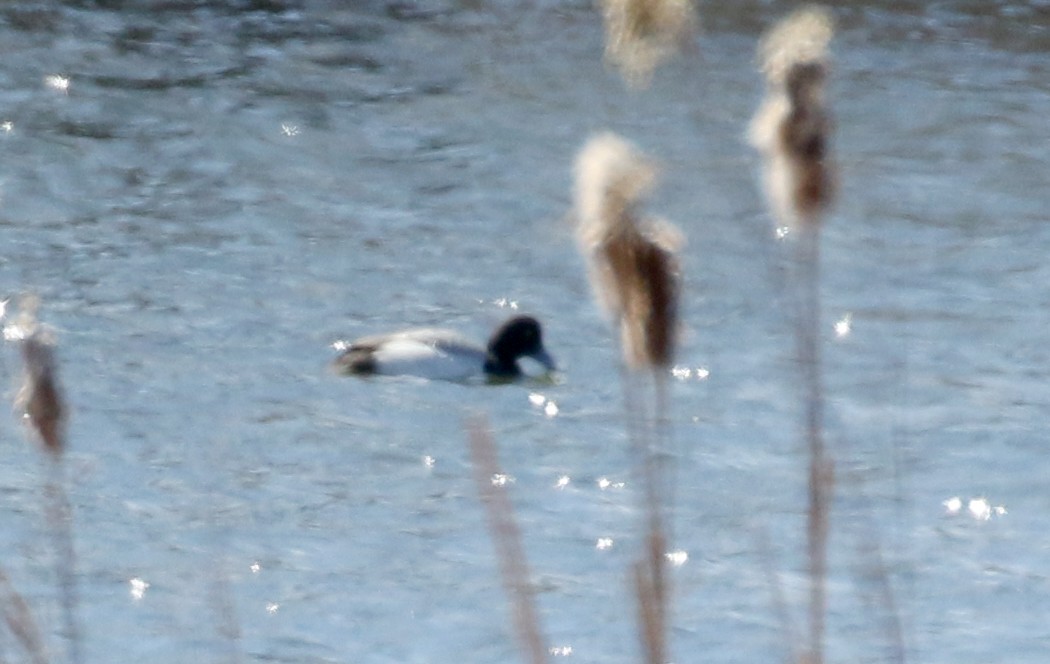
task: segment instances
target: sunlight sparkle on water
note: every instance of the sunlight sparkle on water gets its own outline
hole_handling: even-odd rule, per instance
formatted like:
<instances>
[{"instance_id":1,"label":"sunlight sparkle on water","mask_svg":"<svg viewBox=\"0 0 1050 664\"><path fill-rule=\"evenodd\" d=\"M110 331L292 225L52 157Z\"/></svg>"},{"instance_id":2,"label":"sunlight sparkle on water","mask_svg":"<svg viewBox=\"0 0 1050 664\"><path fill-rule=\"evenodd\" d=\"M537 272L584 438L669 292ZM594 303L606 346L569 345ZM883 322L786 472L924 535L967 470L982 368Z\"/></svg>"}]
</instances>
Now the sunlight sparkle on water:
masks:
<instances>
[{"instance_id":1,"label":"sunlight sparkle on water","mask_svg":"<svg viewBox=\"0 0 1050 664\"><path fill-rule=\"evenodd\" d=\"M428 468L433 468L436 463L436 459L429 455L424 455L422 459L424 466Z\"/></svg>"},{"instance_id":2,"label":"sunlight sparkle on water","mask_svg":"<svg viewBox=\"0 0 1050 664\"><path fill-rule=\"evenodd\" d=\"M492 475L491 480L493 486L502 487L510 483L512 483L516 480L511 476L506 474L500 473Z\"/></svg>"},{"instance_id":3,"label":"sunlight sparkle on water","mask_svg":"<svg viewBox=\"0 0 1050 664\"><path fill-rule=\"evenodd\" d=\"M5 134L9 134L13 131L14 125L12 121L8 120L0 123L0 128Z\"/></svg>"},{"instance_id":4,"label":"sunlight sparkle on water","mask_svg":"<svg viewBox=\"0 0 1050 664\"><path fill-rule=\"evenodd\" d=\"M249 567L250 571L254 574L258 574L261 570L261 566L259 562L254 562Z\"/></svg>"},{"instance_id":5,"label":"sunlight sparkle on water","mask_svg":"<svg viewBox=\"0 0 1050 664\"><path fill-rule=\"evenodd\" d=\"M846 313L842 318L835 322L834 329L837 338L844 338L850 334L852 327L852 313Z\"/></svg>"},{"instance_id":6,"label":"sunlight sparkle on water","mask_svg":"<svg viewBox=\"0 0 1050 664\"><path fill-rule=\"evenodd\" d=\"M942 504L945 508L947 513L950 515L954 515L958 514L962 507L962 499L956 496L943 501Z\"/></svg>"},{"instance_id":7,"label":"sunlight sparkle on water","mask_svg":"<svg viewBox=\"0 0 1050 664\"><path fill-rule=\"evenodd\" d=\"M298 126L288 123L281 123L281 131L284 136L288 137L292 137L296 136L300 134L300 130Z\"/></svg>"},{"instance_id":8,"label":"sunlight sparkle on water","mask_svg":"<svg viewBox=\"0 0 1050 664\"><path fill-rule=\"evenodd\" d=\"M552 418L556 416L559 412L559 408L556 403L539 393L534 392L529 394L528 398L530 403L534 406L539 408L542 407L545 415Z\"/></svg>"},{"instance_id":9,"label":"sunlight sparkle on water","mask_svg":"<svg viewBox=\"0 0 1050 664\"><path fill-rule=\"evenodd\" d=\"M3 338L7 341L18 341L23 340L29 335L27 330L24 326L17 324L6 325L3 329Z\"/></svg>"},{"instance_id":10,"label":"sunlight sparkle on water","mask_svg":"<svg viewBox=\"0 0 1050 664\"><path fill-rule=\"evenodd\" d=\"M503 297L497 299L492 302L500 308L509 308L512 310L517 310L519 306L517 301Z\"/></svg>"},{"instance_id":11,"label":"sunlight sparkle on water","mask_svg":"<svg viewBox=\"0 0 1050 664\"><path fill-rule=\"evenodd\" d=\"M563 489L569 485L572 479L567 475L563 475L558 478L554 488Z\"/></svg>"},{"instance_id":12,"label":"sunlight sparkle on water","mask_svg":"<svg viewBox=\"0 0 1050 664\"><path fill-rule=\"evenodd\" d=\"M132 599L139 602L143 597L146 591L151 585L143 580L143 579L136 577L129 580L129 588Z\"/></svg>"},{"instance_id":13,"label":"sunlight sparkle on water","mask_svg":"<svg viewBox=\"0 0 1050 664\"><path fill-rule=\"evenodd\" d=\"M673 566L678 567L684 565L688 560L688 552L681 550L666 553L665 557Z\"/></svg>"},{"instance_id":14,"label":"sunlight sparkle on water","mask_svg":"<svg viewBox=\"0 0 1050 664\"><path fill-rule=\"evenodd\" d=\"M991 519L992 510L986 499L980 498L972 499L968 502L968 511L973 518L983 521Z\"/></svg>"},{"instance_id":15,"label":"sunlight sparkle on water","mask_svg":"<svg viewBox=\"0 0 1050 664\"><path fill-rule=\"evenodd\" d=\"M598 488L602 490L613 489L621 489L625 487L625 482L614 482L605 477L600 477L597 481Z\"/></svg>"},{"instance_id":16,"label":"sunlight sparkle on water","mask_svg":"<svg viewBox=\"0 0 1050 664\"><path fill-rule=\"evenodd\" d=\"M965 513L975 520L982 521L987 521L994 517L1005 516L1008 512L1004 505L993 506L985 497L976 497L965 502ZM957 496L941 501L947 515L956 516L963 513L964 503L963 499Z\"/></svg>"},{"instance_id":17,"label":"sunlight sparkle on water","mask_svg":"<svg viewBox=\"0 0 1050 664\"><path fill-rule=\"evenodd\" d=\"M70 78L55 74L54 74L45 77L44 82L46 86L52 89L63 93L67 93L70 85Z\"/></svg>"},{"instance_id":18,"label":"sunlight sparkle on water","mask_svg":"<svg viewBox=\"0 0 1050 664\"><path fill-rule=\"evenodd\" d=\"M606 537L601 537L596 542L596 549L601 550L606 550L612 547L614 542L612 538Z\"/></svg>"},{"instance_id":19,"label":"sunlight sparkle on water","mask_svg":"<svg viewBox=\"0 0 1050 664\"><path fill-rule=\"evenodd\" d=\"M781 226L776 228L774 232L776 239L781 240L785 239L790 233L790 227L786 226Z\"/></svg>"},{"instance_id":20,"label":"sunlight sparkle on water","mask_svg":"<svg viewBox=\"0 0 1050 664\"><path fill-rule=\"evenodd\" d=\"M708 369L704 367L699 367L693 368L682 366L676 366L671 369L672 376L681 381L691 380L691 379L699 381L705 380L709 377L710 373Z\"/></svg>"},{"instance_id":21,"label":"sunlight sparkle on water","mask_svg":"<svg viewBox=\"0 0 1050 664\"><path fill-rule=\"evenodd\" d=\"M267 613L271 615L276 614L280 607L278 603L271 602L266 604L266 609Z\"/></svg>"},{"instance_id":22,"label":"sunlight sparkle on water","mask_svg":"<svg viewBox=\"0 0 1050 664\"><path fill-rule=\"evenodd\" d=\"M572 646L553 646L549 648L549 654L556 657L561 656L568 656L572 655L573 651Z\"/></svg>"}]
</instances>

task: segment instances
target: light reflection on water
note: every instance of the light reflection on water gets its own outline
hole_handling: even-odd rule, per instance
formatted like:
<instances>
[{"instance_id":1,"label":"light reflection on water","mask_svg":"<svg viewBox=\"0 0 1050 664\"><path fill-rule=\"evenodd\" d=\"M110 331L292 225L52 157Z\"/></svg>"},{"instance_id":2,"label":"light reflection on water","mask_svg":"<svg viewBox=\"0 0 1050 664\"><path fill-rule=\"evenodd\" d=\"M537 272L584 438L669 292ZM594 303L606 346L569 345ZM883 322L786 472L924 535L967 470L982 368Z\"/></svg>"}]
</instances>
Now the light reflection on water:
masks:
<instances>
[{"instance_id":1,"label":"light reflection on water","mask_svg":"<svg viewBox=\"0 0 1050 664\"><path fill-rule=\"evenodd\" d=\"M170 662L225 652L222 606L231 606L246 658L309 661L487 661L517 657L492 551L471 480L462 422L470 411L489 412L528 549L553 655L591 661L634 662L633 609L624 576L637 544L637 499L623 426L615 342L590 296L567 222L573 154L592 131L612 127L660 158L665 177L656 206L687 233L683 345L672 383L679 458L674 552L689 559L676 569L674 652L720 661L760 661L785 654L762 565L774 559L791 600L801 599L803 472L797 437L793 348L779 275L779 250L756 188L755 164L742 136L762 89L752 54L759 33L788 3L707 3L697 50L659 70L649 91L631 96L602 64L598 17L587 3L389 5L370 1L350 10L319 4L236 13L196 6L165 10L4 7L0 31L9 50L0 97L5 158L0 164L0 223L7 248L0 266L6 296L33 290L59 337L63 377L73 408L71 437L82 610L89 660L105 660L112 651ZM1047 634L1045 446L1047 403L1045 194L1046 33L1025 16L1036 4L869 2L840 9L833 96L844 191L825 245L826 335L830 418L844 470L833 556L830 646L837 659L860 659L882 636L850 583L862 525L875 523L899 587L902 616L922 660L1043 662ZM333 340L406 325L440 325L484 334L510 309L539 315L565 376L552 384L486 387L401 380L348 381L327 371ZM5 512L0 563L54 637L55 592L42 516L42 466L13 421L0 478Z\"/></svg>"}]
</instances>

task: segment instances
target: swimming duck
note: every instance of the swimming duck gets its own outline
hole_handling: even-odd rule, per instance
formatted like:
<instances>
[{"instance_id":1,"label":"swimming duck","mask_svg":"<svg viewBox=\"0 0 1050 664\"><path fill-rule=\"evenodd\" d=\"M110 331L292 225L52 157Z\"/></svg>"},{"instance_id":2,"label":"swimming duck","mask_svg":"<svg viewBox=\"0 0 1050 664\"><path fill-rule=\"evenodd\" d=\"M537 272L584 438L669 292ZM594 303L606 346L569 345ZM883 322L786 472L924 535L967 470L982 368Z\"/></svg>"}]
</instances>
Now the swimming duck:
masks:
<instances>
[{"instance_id":1,"label":"swimming duck","mask_svg":"<svg viewBox=\"0 0 1050 664\"><path fill-rule=\"evenodd\" d=\"M339 345L344 351L334 362L335 369L344 374L410 375L434 379L460 381L479 376L495 379L513 379L523 375L517 359L529 356L550 371L555 370L555 362L543 346L541 326L537 320L528 316L518 316L508 320L493 332L485 348L474 343L455 332L443 329L419 328L361 338L347 344Z\"/></svg>"}]
</instances>

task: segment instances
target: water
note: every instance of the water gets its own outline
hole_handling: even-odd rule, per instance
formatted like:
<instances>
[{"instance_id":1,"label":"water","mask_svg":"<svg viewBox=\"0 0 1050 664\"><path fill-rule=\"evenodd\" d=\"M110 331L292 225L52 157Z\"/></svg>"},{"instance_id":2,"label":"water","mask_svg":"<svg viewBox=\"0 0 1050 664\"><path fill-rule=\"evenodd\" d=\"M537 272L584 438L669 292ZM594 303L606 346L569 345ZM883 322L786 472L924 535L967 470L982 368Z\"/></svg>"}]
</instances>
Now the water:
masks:
<instances>
[{"instance_id":1,"label":"water","mask_svg":"<svg viewBox=\"0 0 1050 664\"><path fill-rule=\"evenodd\" d=\"M591 296L568 226L573 155L593 131L615 129L661 161L664 177L651 209L678 223L688 238L681 366L710 373L674 381L673 402L679 446L675 547L690 557L677 569L672 649L678 661L771 661L787 655L765 567L775 567L798 622L802 620L804 492L797 387L780 256L757 184L757 159L742 137L762 92L752 54L758 37L791 3L743 2L700 8L704 30L689 54L660 69L648 91L631 95L601 61L601 22L587 2L237 3L222 9L189 2L8 4L0 10L2 40L0 201L0 282L7 293L36 292L61 339L62 374L73 410L68 474L75 519L81 618L87 660L367 662L497 661L519 657L469 464L462 422L472 412L488 414L528 549L548 641L577 661L638 662L626 570L636 551L639 517L623 429L615 343ZM896 589L913 662L1043 662L1050 647L1045 426L1048 414L1046 156L1050 22L1045 3L867 2L838 11L833 94L843 193L823 239L830 437L840 462L839 497L833 520L829 651L837 661L881 661L885 650L867 546L878 541ZM563 383L490 388L403 380L354 381L325 371L336 339L407 325L444 325L480 337L514 310L537 314L565 371ZM4 428L2 569L27 600L60 660L60 617L44 507L45 466L13 419ZM1007 511L982 521L967 512L974 497ZM831 326L849 313L852 331L837 338ZM9 352L3 368L14 384L18 360ZM957 515L942 503L960 497Z\"/></svg>"}]
</instances>

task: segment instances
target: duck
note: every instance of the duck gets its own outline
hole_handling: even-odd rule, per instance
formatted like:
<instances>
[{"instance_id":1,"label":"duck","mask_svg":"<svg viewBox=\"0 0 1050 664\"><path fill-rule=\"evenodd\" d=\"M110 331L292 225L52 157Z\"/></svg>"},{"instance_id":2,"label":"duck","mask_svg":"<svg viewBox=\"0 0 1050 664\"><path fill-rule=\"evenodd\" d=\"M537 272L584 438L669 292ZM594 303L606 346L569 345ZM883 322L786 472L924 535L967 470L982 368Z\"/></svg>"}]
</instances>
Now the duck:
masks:
<instances>
[{"instance_id":1,"label":"duck","mask_svg":"<svg viewBox=\"0 0 1050 664\"><path fill-rule=\"evenodd\" d=\"M525 375L517 361L524 356L535 360L549 372L556 371L555 361L543 345L541 325L534 317L522 315L509 318L492 333L485 347L451 330L439 328L415 328L363 337L348 343L341 342L334 345L343 352L333 361L334 369L340 374L355 375L415 376L428 379L463 381L478 377L497 382L517 379Z\"/></svg>"}]
</instances>

